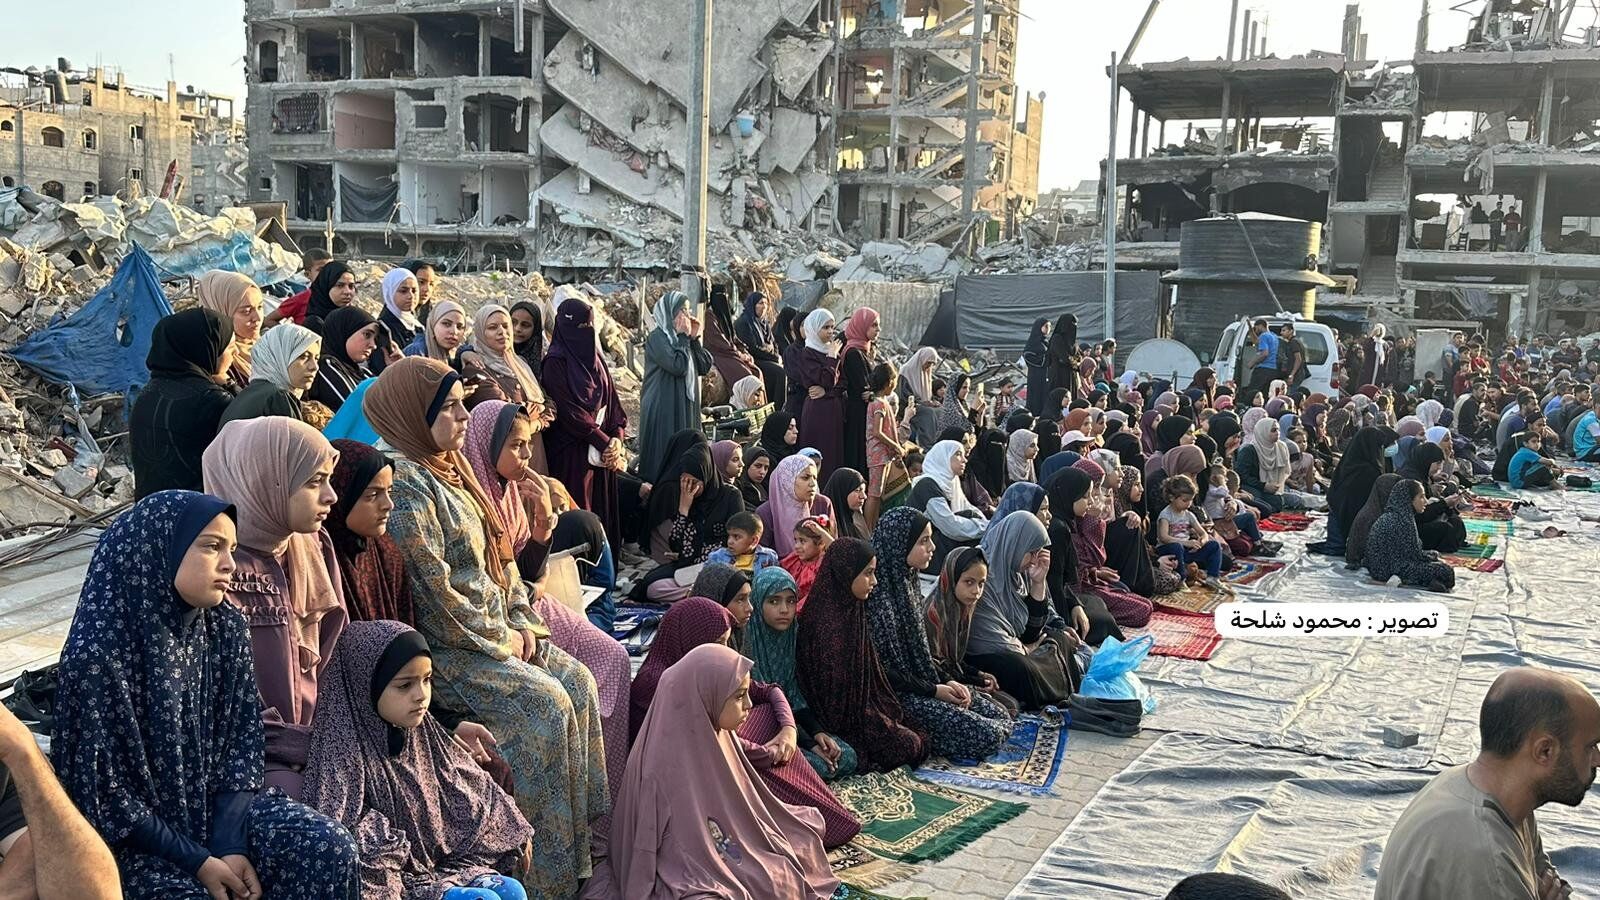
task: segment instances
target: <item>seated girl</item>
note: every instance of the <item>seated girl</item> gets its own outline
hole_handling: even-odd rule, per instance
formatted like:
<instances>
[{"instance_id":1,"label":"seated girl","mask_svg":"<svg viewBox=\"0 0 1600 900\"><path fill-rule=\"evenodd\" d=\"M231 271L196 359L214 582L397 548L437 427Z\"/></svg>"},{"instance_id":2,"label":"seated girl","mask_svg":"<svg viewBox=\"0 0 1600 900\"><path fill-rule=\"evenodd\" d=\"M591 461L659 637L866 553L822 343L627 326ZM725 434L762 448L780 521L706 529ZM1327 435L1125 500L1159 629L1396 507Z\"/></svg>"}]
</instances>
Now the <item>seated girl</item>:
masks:
<instances>
[{"instance_id":1,"label":"seated girl","mask_svg":"<svg viewBox=\"0 0 1600 900\"><path fill-rule=\"evenodd\" d=\"M521 883L504 877L528 866L532 829L509 796L475 763L466 749L428 713L432 690L432 660L425 639L410 627L395 621L356 622L345 630L324 680L323 698L313 730L304 791L306 803L344 824L354 836L359 849L363 900L424 896L453 900L524 900L527 895Z\"/></svg>"},{"instance_id":2,"label":"seated girl","mask_svg":"<svg viewBox=\"0 0 1600 900\"><path fill-rule=\"evenodd\" d=\"M339 824L263 785L264 734L246 618L225 600L235 566L235 510L219 498L186 491L164 491L145 497L108 527L95 551L60 661L52 760L66 793L115 852L125 896L134 900L200 900L231 895L347 900L357 883L357 847Z\"/></svg>"},{"instance_id":3,"label":"seated girl","mask_svg":"<svg viewBox=\"0 0 1600 900\"><path fill-rule=\"evenodd\" d=\"M860 831L859 821L835 799L813 767L797 759L799 733L788 699L778 685L758 681L751 684L749 698L752 708L749 717L738 727L738 738L744 754L755 767L769 790L786 803L812 808L822 816L825 842L830 848L846 843ZM734 625L730 612L705 597L692 597L673 606L665 616L630 692L635 734L640 732L652 707L663 676L687 654L704 643L726 645Z\"/></svg>"},{"instance_id":4,"label":"seated girl","mask_svg":"<svg viewBox=\"0 0 1600 900\"><path fill-rule=\"evenodd\" d=\"M1386 582L1392 577L1399 577L1403 585L1417 587L1436 592L1450 592L1456 583L1454 569L1446 563L1439 561L1437 552L1425 550L1417 529L1417 517L1427 505L1428 499L1420 483L1410 478L1398 482L1390 492L1387 507L1374 523L1367 539L1363 561L1373 581Z\"/></svg>"},{"instance_id":5,"label":"seated girl","mask_svg":"<svg viewBox=\"0 0 1600 900\"><path fill-rule=\"evenodd\" d=\"M1069 588L1076 596L1087 620L1074 617L1073 625L1078 635L1086 637L1094 644L1094 638L1111 632L1098 608L1103 606L1116 625L1138 628L1146 624L1153 609L1150 599L1136 593L1120 580L1120 571L1107 566L1103 540L1103 521L1093 507L1089 496L1094 482L1089 473L1075 465L1053 475L1046 485L1052 508L1052 559L1059 555L1062 561L1051 572L1051 587L1060 604ZM1064 552L1063 538L1072 545L1071 555ZM1057 578L1061 580L1061 589L1054 586ZM1098 605L1091 603L1090 596L1098 600Z\"/></svg>"},{"instance_id":6,"label":"seated girl","mask_svg":"<svg viewBox=\"0 0 1600 900\"><path fill-rule=\"evenodd\" d=\"M839 887L826 858L822 819L812 810L789 806L767 788L734 735L751 712L749 662L727 647L714 645L697 647L659 678L658 696L642 726L619 799L613 826L611 864L619 894L628 897L707 896L828 900Z\"/></svg>"},{"instance_id":7,"label":"seated girl","mask_svg":"<svg viewBox=\"0 0 1600 900\"><path fill-rule=\"evenodd\" d=\"M1188 475L1175 475L1167 478L1163 487L1168 503L1157 518L1157 554L1164 556L1174 556L1183 567L1195 562L1204 572L1206 585L1216 590L1223 587L1219 579L1223 555L1221 543L1210 535L1192 509L1198 488Z\"/></svg>"},{"instance_id":8,"label":"seated girl","mask_svg":"<svg viewBox=\"0 0 1600 900\"><path fill-rule=\"evenodd\" d=\"M781 689L789 703L796 723L798 744L810 765L825 782L847 777L856 772L856 753L847 743L826 733L809 707L797 680L795 653L797 630L794 626L798 611L798 587L793 577L780 567L761 571L755 578L751 599L757 611L747 627L743 653L754 661L752 675L757 681L773 684Z\"/></svg>"},{"instance_id":9,"label":"seated girl","mask_svg":"<svg viewBox=\"0 0 1600 900\"><path fill-rule=\"evenodd\" d=\"M834 539L822 520L816 517L806 517L795 524L792 540L793 551L782 559L779 565L796 580L798 592L798 608L803 609L819 571L824 553Z\"/></svg>"},{"instance_id":10,"label":"seated girl","mask_svg":"<svg viewBox=\"0 0 1600 900\"><path fill-rule=\"evenodd\" d=\"M986 558L980 548L965 548L950 555L941 571L934 596L928 608L925 625L929 649L940 676L955 680L988 697L1013 716L1020 708L1016 699L1002 690L996 677L967 661L967 650L971 635L974 612L986 585L989 571Z\"/></svg>"},{"instance_id":11,"label":"seated girl","mask_svg":"<svg viewBox=\"0 0 1600 900\"><path fill-rule=\"evenodd\" d=\"M796 653L799 683L824 730L843 737L856 751L860 771L890 771L903 765L918 765L928 754L927 737L908 725L903 707L889 684L869 632L865 601L876 585L876 561L872 545L859 539L843 538L830 545L808 602L799 619Z\"/></svg>"},{"instance_id":12,"label":"seated girl","mask_svg":"<svg viewBox=\"0 0 1600 900\"><path fill-rule=\"evenodd\" d=\"M931 654L922 614L923 605L917 575L926 568L934 550L930 524L925 516L913 509L902 507L886 512L874 532L873 542L879 561L877 583L866 602L871 638L889 680L912 726L929 736L930 752L955 760L980 761L994 755L1011 735L1013 724L1010 713L1001 705L957 679L943 677Z\"/></svg>"}]
</instances>

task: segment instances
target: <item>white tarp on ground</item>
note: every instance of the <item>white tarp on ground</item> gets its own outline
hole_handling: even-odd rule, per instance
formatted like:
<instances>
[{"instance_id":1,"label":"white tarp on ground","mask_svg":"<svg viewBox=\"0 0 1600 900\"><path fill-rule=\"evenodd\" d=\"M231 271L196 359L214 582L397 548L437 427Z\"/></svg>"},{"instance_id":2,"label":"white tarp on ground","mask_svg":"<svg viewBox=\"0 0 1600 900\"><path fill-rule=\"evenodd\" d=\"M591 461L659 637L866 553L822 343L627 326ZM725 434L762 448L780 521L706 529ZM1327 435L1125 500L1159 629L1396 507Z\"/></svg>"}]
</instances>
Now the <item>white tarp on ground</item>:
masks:
<instances>
[{"instance_id":1,"label":"white tarp on ground","mask_svg":"<svg viewBox=\"0 0 1600 900\"><path fill-rule=\"evenodd\" d=\"M1550 513L1566 537L1536 537L1545 524L1516 520L1514 536L1496 536L1506 567L1497 573L1458 572L1458 589L1449 597L1375 586L1330 558L1302 557L1252 595L1253 601L1445 600L1452 623L1445 637L1260 641L1231 638L1205 663L1151 657L1139 673L1159 698L1160 708L1146 720L1147 727L1174 732L1096 795L1012 896L1160 897L1185 875L1209 871L1238 872L1279 884L1297 898L1370 898L1381 846L1395 819L1428 776L1445 766L1468 762L1477 751L1477 711L1492 680L1509 666L1532 664L1564 671L1600 693L1600 608L1594 604L1593 574L1600 566L1600 493L1522 493ZM1590 889L1600 884L1600 802L1574 810L1547 807L1539 812L1545 844L1569 881ZM1420 742L1405 750L1386 747L1377 733L1384 724L1417 730ZM1320 529L1286 540L1294 553Z\"/></svg>"}]
</instances>

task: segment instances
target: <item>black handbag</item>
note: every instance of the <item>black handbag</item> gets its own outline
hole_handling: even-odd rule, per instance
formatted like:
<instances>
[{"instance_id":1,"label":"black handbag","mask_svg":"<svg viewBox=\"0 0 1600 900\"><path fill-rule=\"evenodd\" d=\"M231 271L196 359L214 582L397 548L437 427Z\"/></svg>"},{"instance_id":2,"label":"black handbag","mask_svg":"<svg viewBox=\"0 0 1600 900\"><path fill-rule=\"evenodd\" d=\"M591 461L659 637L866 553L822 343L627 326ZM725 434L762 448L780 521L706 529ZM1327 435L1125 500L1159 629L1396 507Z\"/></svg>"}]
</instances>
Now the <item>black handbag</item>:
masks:
<instances>
[{"instance_id":1,"label":"black handbag","mask_svg":"<svg viewBox=\"0 0 1600 900\"><path fill-rule=\"evenodd\" d=\"M35 671L26 670L14 681L12 693L4 702L7 708L36 733L47 735L53 734L54 724L54 712L58 683L58 664L52 664L43 669Z\"/></svg>"}]
</instances>

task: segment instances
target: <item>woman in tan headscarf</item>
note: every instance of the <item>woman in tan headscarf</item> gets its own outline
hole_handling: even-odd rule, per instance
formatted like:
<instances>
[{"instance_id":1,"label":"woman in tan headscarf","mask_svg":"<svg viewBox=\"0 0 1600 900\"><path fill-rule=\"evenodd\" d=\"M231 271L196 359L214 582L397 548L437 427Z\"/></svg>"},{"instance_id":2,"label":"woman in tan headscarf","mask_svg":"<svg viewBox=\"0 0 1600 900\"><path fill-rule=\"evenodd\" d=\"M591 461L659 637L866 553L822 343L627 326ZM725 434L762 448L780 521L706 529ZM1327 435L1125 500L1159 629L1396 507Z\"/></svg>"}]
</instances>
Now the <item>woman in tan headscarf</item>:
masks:
<instances>
[{"instance_id":1,"label":"woman in tan headscarf","mask_svg":"<svg viewBox=\"0 0 1600 900\"><path fill-rule=\"evenodd\" d=\"M212 269L199 278L197 288L198 304L203 308L213 310L232 323L234 336L233 351L233 363L228 372L229 387L236 395L250 382L252 371L252 351L261 334L262 317L261 308L261 290L247 277L238 273Z\"/></svg>"},{"instance_id":2,"label":"woman in tan headscarf","mask_svg":"<svg viewBox=\"0 0 1600 900\"><path fill-rule=\"evenodd\" d=\"M504 306L489 304L479 309L473 320L472 346L462 352L460 368L463 380L470 390L467 403L469 410L486 401L502 400L525 408L533 428L529 468L542 475L549 473L542 432L554 421L554 409L548 404L543 389L531 368L516 352L511 316Z\"/></svg>"},{"instance_id":3,"label":"woman in tan headscarf","mask_svg":"<svg viewBox=\"0 0 1600 900\"><path fill-rule=\"evenodd\" d=\"M571 897L590 872L591 822L609 809L596 681L586 668L546 639L550 633L536 614L513 557L511 541L495 507L462 454L468 420L460 377L441 361L411 356L387 367L367 391L362 409L394 459L393 510L388 524L413 585L416 627L427 639L433 656L435 696L445 705L490 728L513 772L518 804L535 828L533 868L527 883L533 896Z\"/></svg>"},{"instance_id":4,"label":"woman in tan headscarf","mask_svg":"<svg viewBox=\"0 0 1600 900\"><path fill-rule=\"evenodd\" d=\"M348 618L333 544L322 526L337 497L329 482L339 454L319 432L306 423L279 415L229 422L205 451L202 461L205 489L237 508L238 547L227 599L242 610L250 626L252 649L266 735L266 782L298 800L320 679Z\"/></svg>"}]
</instances>

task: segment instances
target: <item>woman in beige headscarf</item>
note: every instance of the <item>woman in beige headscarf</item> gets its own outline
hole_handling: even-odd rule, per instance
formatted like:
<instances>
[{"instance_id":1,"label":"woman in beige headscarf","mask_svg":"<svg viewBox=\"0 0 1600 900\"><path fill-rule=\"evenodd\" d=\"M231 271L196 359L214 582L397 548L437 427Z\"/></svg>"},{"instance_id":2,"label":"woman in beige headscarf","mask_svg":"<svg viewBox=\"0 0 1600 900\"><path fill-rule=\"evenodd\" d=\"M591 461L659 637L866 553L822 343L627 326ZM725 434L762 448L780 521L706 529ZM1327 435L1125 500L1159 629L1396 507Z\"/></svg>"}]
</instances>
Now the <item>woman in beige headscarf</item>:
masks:
<instances>
[{"instance_id":1,"label":"woman in beige headscarf","mask_svg":"<svg viewBox=\"0 0 1600 900\"><path fill-rule=\"evenodd\" d=\"M492 730L516 780L516 801L535 828L534 860L527 884L533 897L571 897L590 872L591 822L609 806L599 701L594 676L581 664L547 640L549 632L535 612L513 555L512 543L496 507L480 485L463 453L468 420L460 377L441 361L411 357L388 366L367 391L362 409L394 461L393 510L388 525L413 586L416 627L428 641L433 656L435 696L445 705Z\"/></svg>"},{"instance_id":2,"label":"woman in beige headscarf","mask_svg":"<svg viewBox=\"0 0 1600 900\"><path fill-rule=\"evenodd\" d=\"M469 410L486 401L500 400L524 407L534 427L531 443L532 456L528 467L541 474L548 474L542 432L554 419L554 411L547 402L543 389L529 365L516 353L511 316L506 308L496 304L489 304L479 309L473 320L473 339L470 347L461 353L461 373L463 381L469 390L466 402Z\"/></svg>"},{"instance_id":3,"label":"woman in beige headscarf","mask_svg":"<svg viewBox=\"0 0 1600 900\"><path fill-rule=\"evenodd\" d=\"M228 372L229 388L236 394L243 390L252 378L252 351L261 334L262 317L261 308L261 291L249 278L241 274L220 270L210 270L198 279L197 294L200 306L214 311L232 323L234 335L233 352L233 363Z\"/></svg>"},{"instance_id":4,"label":"woman in beige headscarf","mask_svg":"<svg viewBox=\"0 0 1600 900\"><path fill-rule=\"evenodd\" d=\"M266 742L266 784L299 799L319 681L348 618L334 547L322 526L337 497L329 482L339 454L318 431L305 423L278 415L227 423L204 453L202 463L205 490L237 508L238 545L228 598L249 621L257 684L262 700Z\"/></svg>"}]
</instances>

